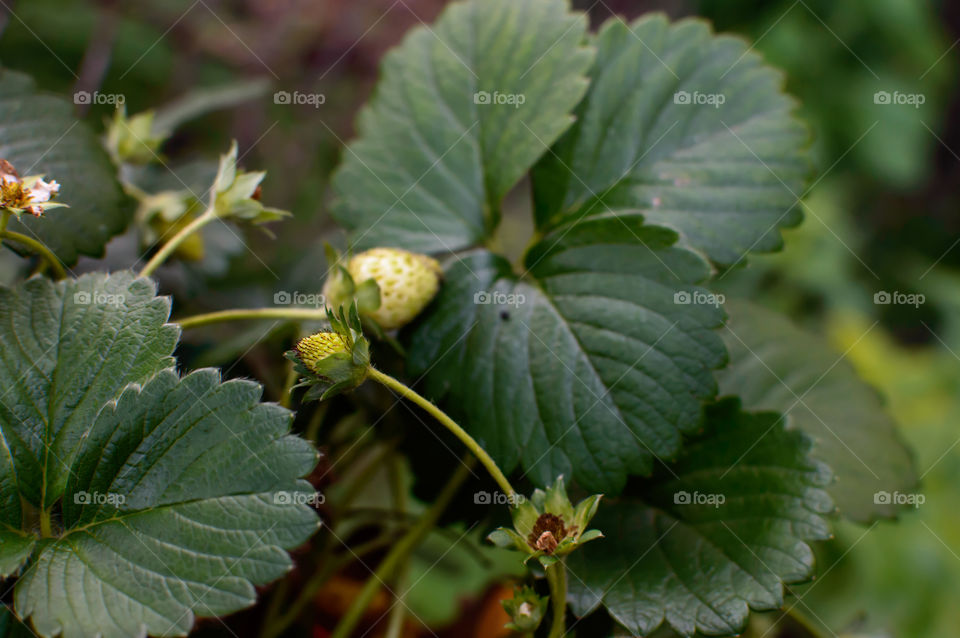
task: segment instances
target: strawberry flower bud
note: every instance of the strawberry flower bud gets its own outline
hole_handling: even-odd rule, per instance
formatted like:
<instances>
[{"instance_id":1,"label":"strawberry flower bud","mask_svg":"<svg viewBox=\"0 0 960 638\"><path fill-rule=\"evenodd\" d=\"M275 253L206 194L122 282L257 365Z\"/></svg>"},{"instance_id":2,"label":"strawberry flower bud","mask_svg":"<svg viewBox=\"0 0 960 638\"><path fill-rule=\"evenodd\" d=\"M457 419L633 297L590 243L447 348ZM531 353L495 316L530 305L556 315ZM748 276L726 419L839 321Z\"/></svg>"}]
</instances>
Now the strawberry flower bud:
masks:
<instances>
[{"instance_id":1,"label":"strawberry flower bud","mask_svg":"<svg viewBox=\"0 0 960 638\"><path fill-rule=\"evenodd\" d=\"M529 500L524 500L511 510L514 525L513 529L499 528L488 535L488 540L500 547L511 547L528 554L526 561L536 557L545 568L585 543L604 536L599 530L586 528L595 514L602 495L593 495L585 499L574 507L568 498L562 475L546 491L537 489Z\"/></svg>"},{"instance_id":2,"label":"strawberry flower bud","mask_svg":"<svg viewBox=\"0 0 960 638\"><path fill-rule=\"evenodd\" d=\"M537 630L544 616L549 601L549 597L537 595L531 587L515 587L513 598L501 601L502 606L512 620L504 626L509 630L521 633L532 634Z\"/></svg>"}]
</instances>

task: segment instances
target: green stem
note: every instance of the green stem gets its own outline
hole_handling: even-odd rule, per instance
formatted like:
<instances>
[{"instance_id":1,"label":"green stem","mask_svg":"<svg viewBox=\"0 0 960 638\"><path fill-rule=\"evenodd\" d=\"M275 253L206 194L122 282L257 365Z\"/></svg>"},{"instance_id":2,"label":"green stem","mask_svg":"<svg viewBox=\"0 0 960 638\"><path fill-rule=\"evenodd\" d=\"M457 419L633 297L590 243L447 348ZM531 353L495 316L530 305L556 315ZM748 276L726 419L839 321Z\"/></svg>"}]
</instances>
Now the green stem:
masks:
<instances>
[{"instance_id":1,"label":"green stem","mask_svg":"<svg viewBox=\"0 0 960 638\"><path fill-rule=\"evenodd\" d=\"M552 624L548 638L563 638L566 633L566 612L567 578L566 567L563 560L559 560L545 570L550 592L552 615Z\"/></svg>"},{"instance_id":2,"label":"green stem","mask_svg":"<svg viewBox=\"0 0 960 638\"><path fill-rule=\"evenodd\" d=\"M431 402L400 381L371 367L369 371L369 377L416 404L429 413L463 442L471 452L475 455L498 484L510 500L515 497L516 493L511 484L492 458L462 427Z\"/></svg>"},{"instance_id":3,"label":"green stem","mask_svg":"<svg viewBox=\"0 0 960 638\"><path fill-rule=\"evenodd\" d=\"M209 208L204 213L197 217L179 231L168 241L159 250L140 272L140 277L150 277L166 260L188 237L202 228L217 218L213 208Z\"/></svg>"},{"instance_id":4,"label":"green stem","mask_svg":"<svg viewBox=\"0 0 960 638\"><path fill-rule=\"evenodd\" d=\"M3 209L2 213L2 217L0 217L0 245L2 245L2 240L3 234L6 230L12 213L8 209Z\"/></svg>"},{"instance_id":5,"label":"green stem","mask_svg":"<svg viewBox=\"0 0 960 638\"><path fill-rule=\"evenodd\" d=\"M175 320L183 330L224 322L246 320L280 319L285 320L308 320L321 321L326 319L327 315L325 309L291 307L293 308L261 308L225 310L202 314Z\"/></svg>"},{"instance_id":6,"label":"green stem","mask_svg":"<svg viewBox=\"0 0 960 638\"><path fill-rule=\"evenodd\" d=\"M41 537L45 538L49 538L53 536L52 531L51 513L49 509L44 508L40 510L40 525Z\"/></svg>"},{"instance_id":7,"label":"green stem","mask_svg":"<svg viewBox=\"0 0 960 638\"><path fill-rule=\"evenodd\" d=\"M362 618L367 608L384 583L392 579L411 554L436 524L441 515L471 472L472 459L468 458L448 481L437 499L418 521L393 547L366 583L336 627L331 638L346 638L350 636Z\"/></svg>"},{"instance_id":8,"label":"green stem","mask_svg":"<svg viewBox=\"0 0 960 638\"><path fill-rule=\"evenodd\" d=\"M57 279L66 278L67 274L63 266L57 257L42 243L28 236L13 231L3 230L0 233L0 238L5 238L13 240L30 248L41 255L50 265L53 269Z\"/></svg>"},{"instance_id":9,"label":"green stem","mask_svg":"<svg viewBox=\"0 0 960 638\"><path fill-rule=\"evenodd\" d=\"M287 408L291 407L293 387L296 383L299 377L299 375L293 366L292 362L288 362L289 364L287 376L280 399L279 404L282 407Z\"/></svg>"}]
</instances>

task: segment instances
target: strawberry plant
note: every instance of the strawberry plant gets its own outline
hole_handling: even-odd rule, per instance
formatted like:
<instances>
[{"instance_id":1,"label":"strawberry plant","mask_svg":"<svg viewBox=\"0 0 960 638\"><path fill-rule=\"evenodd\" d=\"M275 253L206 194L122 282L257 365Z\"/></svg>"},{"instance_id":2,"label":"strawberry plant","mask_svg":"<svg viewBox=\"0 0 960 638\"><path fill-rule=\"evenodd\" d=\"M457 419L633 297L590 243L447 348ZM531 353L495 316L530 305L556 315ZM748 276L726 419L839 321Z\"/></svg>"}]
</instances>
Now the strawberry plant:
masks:
<instances>
[{"instance_id":1,"label":"strawberry plant","mask_svg":"<svg viewBox=\"0 0 960 638\"><path fill-rule=\"evenodd\" d=\"M649 15L629 24L614 17L594 30L562 0L465 0L450 4L433 25L414 28L383 60L382 75L333 176L332 213L348 238L316 268L315 293L323 303L230 308L173 317L164 274L215 253L214 228L238 235L289 216L263 203L264 172L244 170L236 143L217 162L166 163L163 146L180 121L169 110L130 115L118 109L100 140L62 98L39 92L22 73L0 70L0 241L36 270L0 290L0 574L13 590L0 613L0 635L74 638L187 635L200 618L220 618L256 604L248 634L360 636L386 618L389 636L445 605L417 588L433 568L417 563L420 548L441 545L439 563L466 542L485 568L447 588L450 608L458 586L478 592L495 580L512 579L515 593L501 596L508 630L525 636L738 635L755 612L784 607L786 587L815 577L814 547L841 517L863 524L897 516L903 504L881 496L909 492L916 480L910 455L874 392L817 337L747 300L726 298L720 280L749 268L750 254L781 250L780 229L801 223L800 204L813 172L807 153L810 135L776 72L743 40L714 33L707 22ZM183 333L267 319L293 324L268 369L282 374L226 381L215 368L191 369L189 348L177 349ZM75 272L80 255L96 258L128 226L147 250L142 264ZM360 566L363 578L336 612L317 611L350 569ZM507 223L503 202L518 189L530 193L527 224ZM424 432L459 459L452 469L409 443ZM385 591L391 602L377 618L369 614Z\"/></svg>"}]
</instances>

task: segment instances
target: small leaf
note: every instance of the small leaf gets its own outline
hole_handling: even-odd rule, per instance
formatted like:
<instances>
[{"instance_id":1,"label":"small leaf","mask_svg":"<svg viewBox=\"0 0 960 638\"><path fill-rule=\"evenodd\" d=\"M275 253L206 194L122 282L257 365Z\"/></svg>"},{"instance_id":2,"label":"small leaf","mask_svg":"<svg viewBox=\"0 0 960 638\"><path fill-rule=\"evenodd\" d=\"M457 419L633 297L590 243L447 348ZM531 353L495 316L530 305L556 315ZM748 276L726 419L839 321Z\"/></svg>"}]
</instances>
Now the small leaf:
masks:
<instances>
[{"instance_id":1,"label":"small leaf","mask_svg":"<svg viewBox=\"0 0 960 638\"><path fill-rule=\"evenodd\" d=\"M794 225L801 221L797 204L809 167L803 150L809 137L806 127L790 114L796 103L781 92L782 75L766 66L741 38L713 35L705 21L685 20L672 24L662 15L652 15L628 25L618 18L610 19L595 38L598 54L591 75L591 90L576 111L577 122L533 170L537 226L545 230L574 219L603 214L643 215L649 222L678 230L684 243L722 263L733 263L750 250L779 249L778 227Z\"/></svg>"},{"instance_id":2,"label":"small leaf","mask_svg":"<svg viewBox=\"0 0 960 638\"><path fill-rule=\"evenodd\" d=\"M586 17L569 13L566 0L471 0L450 5L433 26L414 29L399 47L387 54L375 96L357 120L359 138L346 149L343 162L332 183L341 197L333 213L353 233L358 247L392 246L425 253L451 251L481 242L496 228L500 200L572 122L569 112L583 96L587 84L583 75L590 63L591 51L583 46Z\"/></svg>"},{"instance_id":3,"label":"small leaf","mask_svg":"<svg viewBox=\"0 0 960 638\"><path fill-rule=\"evenodd\" d=\"M697 631L711 635L732 635L742 630L750 610L777 609L783 602L783 585L809 578L815 557L807 541L827 539L831 533L824 517L833 507L823 487L831 480L827 468L809 458L810 441L801 432L785 430L781 415L773 413L746 414L735 399L711 405L703 435L689 443L675 463L632 488L629 495L601 507L593 524L606 534L605 540L590 544L568 557L570 600L576 615L585 615L602 603L613 617L636 635L649 635L664 622L685 637Z\"/></svg>"},{"instance_id":4,"label":"small leaf","mask_svg":"<svg viewBox=\"0 0 960 638\"><path fill-rule=\"evenodd\" d=\"M75 263L79 255L101 256L108 240L125 229L132 213L131 203L125 198L115 177L115 168L98 140L85 124L75 118L71 104L61 98L37 92L32 79L21 73L0 69L0 158L8 160L22 175L42 174L61 183L59 201L68 204L70 208L59 208L48 213L41 219L25 216L19 222L11 220L10 229L37 238L49 247L58 258L68 264Z\"/></svg>"},{"instance_id":5,"label":"small leaf","mask_svg":"<svg viewBox=\"0 0 960 638\"><path fill-rule=\"evenodd\" d=\"M732 299L729 304L730 318L723 335L731 357L730 365L718 373L721 394L740 396L749 409L785 411L789 423L807 433L814 440L814 455L829 464L838 480L828 488L841 513L854 521L866 523L878 518L895 516L902 507L881 496L910 491L918 482L911 454L900 435L896 424L883 407L879 394L862 380L840 353L834 351L820 339L799 329L783 316L746 301Z\"/></svg>"}]
</instances>

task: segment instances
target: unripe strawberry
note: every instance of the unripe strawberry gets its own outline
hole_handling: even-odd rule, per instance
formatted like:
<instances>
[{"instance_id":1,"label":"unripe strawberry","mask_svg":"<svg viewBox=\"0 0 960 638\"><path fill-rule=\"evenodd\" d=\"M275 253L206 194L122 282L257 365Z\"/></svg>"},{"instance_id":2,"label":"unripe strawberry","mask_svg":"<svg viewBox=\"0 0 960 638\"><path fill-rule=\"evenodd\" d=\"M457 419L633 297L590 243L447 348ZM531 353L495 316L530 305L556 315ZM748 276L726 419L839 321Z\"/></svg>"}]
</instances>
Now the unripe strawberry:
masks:
<instances>
[{"instance_id":1,"label":"unripe strawberry","mask_svg":"<svg viewBox=\"0 0 960 638\"><path fill-rule=\"evenodd\" d=\"M312 371L317 372L317 363L330 355L347 352L348 348L342 336L335 332L320 332L300 340L295 347L297 354L304 365Z\"/></svg>"},{"instance_id":2,"label":"unripe strawberry","mask_svg":"<svg viewBox=\"0 0 960 638\"><path fill-rule=\"evenodd\" d=\"M442 271L439 263L428 256L394 248L375 248L356 255L349 259L346 269L355 283L359 285L372 278L380 289L380 307L365 313L384 330L392 330L402 327L411 321L426 307L436 294L439 288Z\"/></svg>"}]
</instances>

